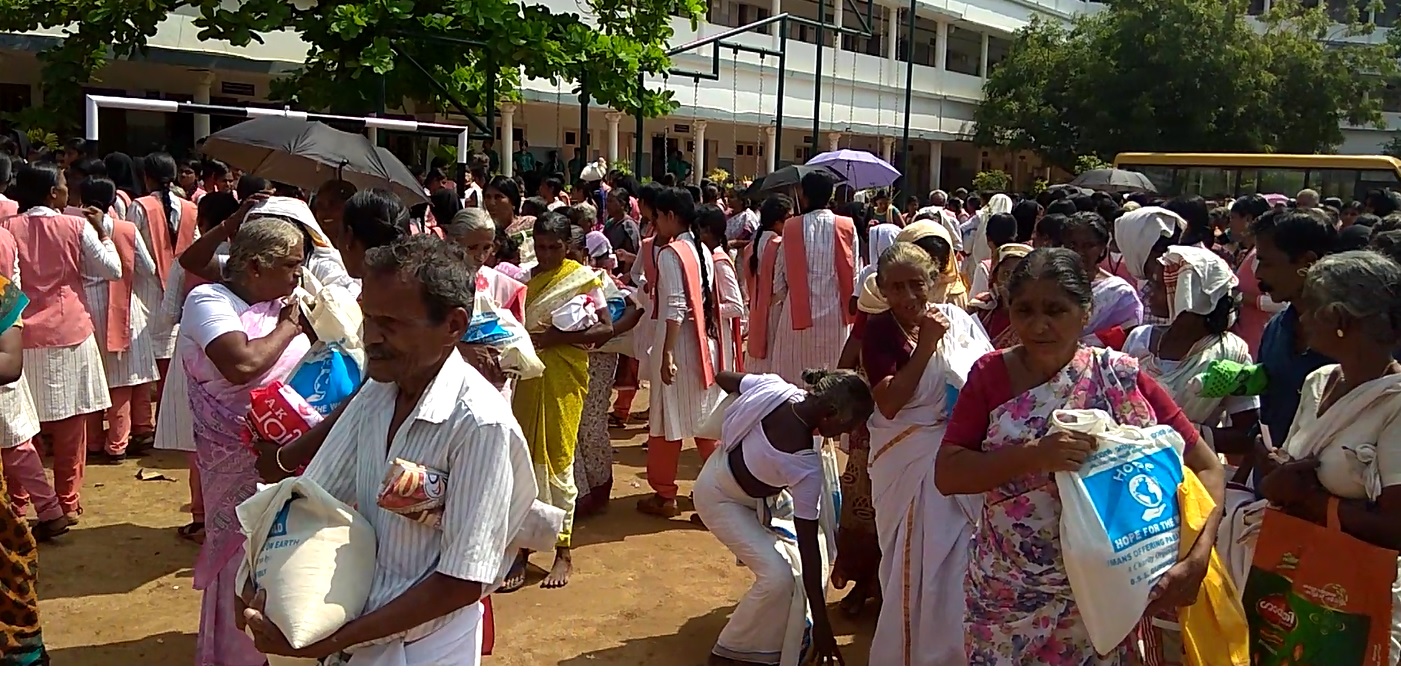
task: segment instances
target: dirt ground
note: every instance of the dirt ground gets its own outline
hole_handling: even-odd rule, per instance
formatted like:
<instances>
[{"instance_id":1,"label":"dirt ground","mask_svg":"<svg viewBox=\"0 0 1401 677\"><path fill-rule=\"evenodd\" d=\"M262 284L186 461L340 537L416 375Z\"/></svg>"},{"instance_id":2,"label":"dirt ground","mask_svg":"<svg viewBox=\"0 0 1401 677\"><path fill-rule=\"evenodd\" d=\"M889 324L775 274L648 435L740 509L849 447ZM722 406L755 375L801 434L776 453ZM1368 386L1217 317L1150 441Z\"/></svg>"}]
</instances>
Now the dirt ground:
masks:
<instances>
[{"instance_id":1,"label":"dirt ground","mask_svg":"<svg viewBox=\"0 0 1401 677\"><path fill-rule=\"evenodd\" d=\"M485 662L502 665L703 665L716 636L753 578L713 536L688 522L689 512L671 521L642 515L632 505L647 492L644 449L645 428L635 426L613 433L617 454L610 510L575 525L575 577L565 589L548 591L537 587L551 558L537 554L527 588L493 598L497 627L496 653ZM188 501L186 460L183 455L162 453L114 467L93 466L87 473L82 524L63 537L41 546L39 591L45 639L55 665L192 665L201 595L192 588L192 566L199 547L178 538L175 529L189 520L179 507ZM845 618L833 604L829 609L847 664L864 665L875 620L873 607L855 621ZM680 475L683 496L699 470L698 455L684 453ZM137 480L138 470L162 474L166 479ZM645 397L639 397L635 408L645 408ZM828 591L829 603L842 593Z\"/></svg>"}]
</instances>

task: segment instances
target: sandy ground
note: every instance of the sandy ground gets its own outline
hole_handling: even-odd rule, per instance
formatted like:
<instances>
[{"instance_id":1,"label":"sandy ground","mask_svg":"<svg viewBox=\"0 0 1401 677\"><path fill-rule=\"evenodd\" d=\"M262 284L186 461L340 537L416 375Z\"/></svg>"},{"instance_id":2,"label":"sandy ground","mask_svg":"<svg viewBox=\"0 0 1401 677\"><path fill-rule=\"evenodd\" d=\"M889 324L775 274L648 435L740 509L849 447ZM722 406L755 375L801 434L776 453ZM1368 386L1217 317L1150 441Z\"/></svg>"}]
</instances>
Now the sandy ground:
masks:
<instances>
[{"instance_id":1,"label":"sandy ground","mask_svg":"<svg viewBox=\"0 0 1401 677\"><path fill-rule=\"evenodd\" d=\"M575 578L565 589L546 591L537 586L545 572L533 566L529 585L519 592L494 597L498 641L490 665L703 665L714 640L753 578L713 536L688 522L689 513L670 521L642 515L633 509L637 498L649 492L645 478L644 429L635 426L613 435L618 452L610 511L575 525ZM68 534L41 547L39 591L45 639L55 665L192 665L201 595L192 588L192 565L199 548L178 538L174 530L189 519L179 508L188 501L186 461L182 454L160 454L114 467L90 466L86 481L84 522ZM860 619L848 620L832 605L830 613L848 664L865 664L875 611L869 607ZM699 456L687 452L680 472L683 496L698 471ZM137 480L138 471L163 474L167 479ZM550 556L537 554L534 565L549 567ZM829 592L828 600L835 601L840 593Z\"/></svg>"}]
</instances>

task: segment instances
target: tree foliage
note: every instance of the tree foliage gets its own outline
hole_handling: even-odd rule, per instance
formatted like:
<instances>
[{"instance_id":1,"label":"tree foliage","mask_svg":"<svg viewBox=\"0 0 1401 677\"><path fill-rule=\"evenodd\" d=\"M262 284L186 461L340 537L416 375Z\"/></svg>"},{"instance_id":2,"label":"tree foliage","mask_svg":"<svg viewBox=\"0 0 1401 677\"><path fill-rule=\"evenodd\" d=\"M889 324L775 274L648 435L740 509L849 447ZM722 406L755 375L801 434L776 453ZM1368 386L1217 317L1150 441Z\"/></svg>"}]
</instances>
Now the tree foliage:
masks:
<instances>
[{"instance_id":1,"label":"tree foliage","mask_svg":"<svg viewBox=\"0 0 1401 677\"><path fill-rule=\"evenodd\" d=\"M1100 12L1076 18L1069 27L1037 19L1018 33L1006 58L989 75L976 117L976 143L1034 150L1061 167L1073 168L1085 154L1105 159L1123 151L1326 153L1342 141L1341 121L1382 126L1380 85L1397 74L1397 32L1389 43L1369 44L1348 39L1371 34L1375 26L1356 22L1334 23L1321 2L1310 8L1296 0L1275 0L1271 11L1260 17L1246 17L1247 0L1137 0L1111 3Z\"/></svg>"},{"instance_id":2,"label":"tree foliage","mask_svg":"<svg viewBox=\"0 0 1401 677\"><path fill-rule=\"evenodd\" d=\"M201 39L221 39L240 47L262 41L264 34L282 29L295 33L310 46L304 65L274 84L272 98L300 107L372 113L383 100L391 110L406 98L446 109L450 96L473 110L485 109L488 74L494 70L499 76L494 93L499 100L515 98L520 76L587 83L592 99L628 113L657 117L676 107L669 91L640 88L638 73L660 73L671 65L664 51L673 32L669 22L674 15L696 22L706 11L705 0L588 0L579 5L595 16L591 24L575 13L553 13L547 6L501 0L241 0L237 5L219 0L0 0L0 31L19 32L63 26L67 36L59 45L41 52L46 108L56 115L72 115L79 92L73 83L89 82L111 55L122 59L144 51L158 24L173 11L185 6L197 8ZM413 62L430 72L426 76Z\"/></svg>"}]
</instances>

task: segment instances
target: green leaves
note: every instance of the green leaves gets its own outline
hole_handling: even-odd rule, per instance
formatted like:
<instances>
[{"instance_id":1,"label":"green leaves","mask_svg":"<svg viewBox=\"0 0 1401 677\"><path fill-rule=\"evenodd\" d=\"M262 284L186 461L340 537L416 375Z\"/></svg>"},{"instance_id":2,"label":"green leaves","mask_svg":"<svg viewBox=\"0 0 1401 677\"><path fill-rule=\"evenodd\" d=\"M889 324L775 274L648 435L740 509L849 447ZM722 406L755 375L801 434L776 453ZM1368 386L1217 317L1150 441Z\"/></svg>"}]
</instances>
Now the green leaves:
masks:
<instances>
[{"instance_id":1,"label":"green leaves","mask_svg":"<svg viewBox=\"0 0 1401 677\"><path fill-rule=\"evenodd\" d=\"M521 76L588 82L593 100L629 113L658 117L675 108L670 93L639 88L639 73L659 74L671 65L663 50L672 35L672 17L696 22L707 10L707 0L584 0L595 18L590 24L576 14L555 14L546 6L503 0L243 0L235 12L218 0L0 0L0 31L25 32L43 28L70 27L63 43L41 53L46 105L57 127L72 127L80 90L71 84L91 81L105 62L108 47L121 58L142 52L160 21L178 7L197 7L200 40L223 40L240 47L262 40L262 34L281 29L296 33L310 46L304 65L274 85L272 95L282 102L307 108L359 114L408 106L410 110L447 109L452 98L479 112L487 107L488 73L497 74L496 99L515 101ZM475 45L443 42L440 38L479 43ZM429 70L427 75L413 66L410 58Z\"/></svg>"},{"instance_id":2,"label":"green leaves","mask_svg":"<svg viewBox=\"0 0 1401 677\"><path fill-rule=\"evenodd\" d=\"M1018 34L1006 59L990 72L975 120L977 142L1035 150L1068 170L1085 154L1106 159L1122 151L1274 152L1316 153L1330 150L1342 141L1341 120L1377 125L1382 121L1377 82L1396 75L1401 34L1390 37L1394 44L1341 43L1339 38L1370 34L1370 24L1333 24L1322 7L1305 7L1297 0L1274 0L1272 11L1257 19L1246 17L1246 0L1139 0L1113 3L1099 13L1078 18L1069 29L1036 20ZM1335 40L1321 43L1319 35Z\"/></svg>"}]
</instances>

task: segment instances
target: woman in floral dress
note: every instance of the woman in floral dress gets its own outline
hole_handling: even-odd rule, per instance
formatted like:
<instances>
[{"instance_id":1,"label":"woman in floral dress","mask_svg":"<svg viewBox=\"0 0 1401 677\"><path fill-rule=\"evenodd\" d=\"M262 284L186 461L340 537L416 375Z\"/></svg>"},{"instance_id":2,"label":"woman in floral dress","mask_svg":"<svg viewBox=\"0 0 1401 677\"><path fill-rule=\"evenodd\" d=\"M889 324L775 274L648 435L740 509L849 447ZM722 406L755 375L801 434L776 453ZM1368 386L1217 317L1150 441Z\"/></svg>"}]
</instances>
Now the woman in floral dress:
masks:
<instances>
[{"instance_id":1,"label":"woman in floral dress","mask_svg":"<svg viewBox=\"0 0 1401 677\"><path fill-rule=\"evenodd\" d=\"M1131 638L1103 657L1097 654L1076 606L1062 558L1059 531L1061 501L1051 473L1078 469L1095 445L1084 433L1050 432L1050 415L1058 409L1099 409L1111 413L1120 425L1171 425L1185 440L1184 465L1196 473L1219 505L1223 499L1225 478L1217 458L1166 392L1130 358L1116 351L1082 346L1077 342L1089 317L1092 284L1076 253L1058 248L1036 250L1016 267L1008 283L1009 317L1023 344L984 356L975 364L957 400L936 464L936 486L945 495L981 495L985 502L974 536L966 581L965 645L969 665L1116 665L1128 657ZM1221 515L1216 511L1186 555L1156 582L1146 615L1194 602L1204 577Z\"/></svg>"}]
</instances>

